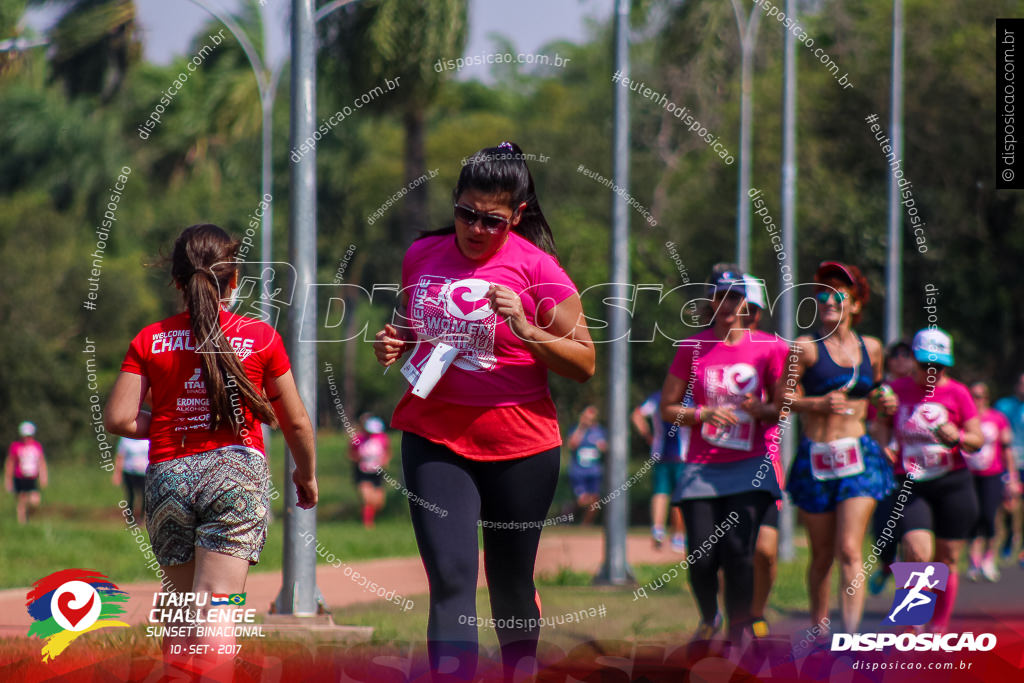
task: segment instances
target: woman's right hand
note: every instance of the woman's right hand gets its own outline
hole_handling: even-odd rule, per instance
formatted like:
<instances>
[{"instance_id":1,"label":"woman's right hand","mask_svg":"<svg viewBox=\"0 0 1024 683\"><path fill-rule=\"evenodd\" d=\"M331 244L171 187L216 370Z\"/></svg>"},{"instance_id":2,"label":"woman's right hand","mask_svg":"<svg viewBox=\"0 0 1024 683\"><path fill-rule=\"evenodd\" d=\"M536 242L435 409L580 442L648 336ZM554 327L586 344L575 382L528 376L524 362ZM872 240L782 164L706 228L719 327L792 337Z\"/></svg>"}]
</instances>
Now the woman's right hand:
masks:
<instances>
[{"instance_id":1,"label":"woman's right hand","mask_svg":"<svg viewBox=\"0 0 1024 683\"><path fill-rule=\"evenodd\" d=\"M378 331L375 336L376 340L373 345L374 350L378 363L384 367L388 367L401 357L402 354L408 349L409 343L398 336L398 331L392 324L386 324L383 330Z\"/></svg>"},{"instance_id":2,"label":"woman's right hand","mask_svg":"<svg viewBox=\"0 0 1024 683\"><path fill-rule=\"evenodd\" d=\"M842 414L849 415L853 414L853 409L849 406L846 394L842 390L837 390L829 393L822 397L822 405L823 411L827 414Z\"/></svg>"},{"instance_id":3,"label":"woman's right hand","mask_svg":"<svg viewBox=\"0 0 1024 683\"><path fill-rule=\"evenodd\" d=\"M297 507L304 509L309 509L315 507L318 501L318 486L315 476L302 476L297 468L293 471L292 480L296 487L297 499Z\"/></svg>"},{"instance_id":4,"label":"woman's right hand","mask_svg":"<svg viewBox=\"0 0 1024 683\"><path fill-rule=\"evenodd\" d=\"M700 406L700 422L709 424L719 428L729 427L738 424L738 419L731 408L727 407L716 407Z\"/></svg>"}]
</instances>

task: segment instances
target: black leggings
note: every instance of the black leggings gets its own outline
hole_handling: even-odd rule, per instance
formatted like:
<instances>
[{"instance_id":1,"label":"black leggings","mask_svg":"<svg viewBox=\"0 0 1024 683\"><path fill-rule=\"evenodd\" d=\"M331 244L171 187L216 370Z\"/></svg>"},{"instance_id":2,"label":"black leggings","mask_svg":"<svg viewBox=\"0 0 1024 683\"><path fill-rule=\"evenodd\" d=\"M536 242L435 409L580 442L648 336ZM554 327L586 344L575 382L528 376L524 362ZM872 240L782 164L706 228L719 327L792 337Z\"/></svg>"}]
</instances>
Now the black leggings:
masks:
<instances>
[{"instance_id":1,"label":"black leggings","mask_svg":"<svg viewBox=\"0 0 1024 683\"><path fill-rule=\"evenodd\" d=\"M975 490L979 503L979 517L974 530L974 537L980 537L986 539L991 539L995 537L996 529L996 518L1003 501L1003 483L1001 474L985 476L973 475Z\"/></svg>"},{"instance_id":2,"label":"black leggings","mask_svg":"<svg viewBox=\"0 0 1024 683\"><path fill-rule=\"evenodd\" d=\"M472 679L476 668L477 648L476 597L478 574L478 528L482 524L485 569L492 613L505 669L510 672L521 658L535 656L539 634L540 605L533 578L541 525L551 506L559 472L560 451L558 447L527 457L510 460L484 462L465 459L444 446L407 431L402 438L403 471L410 498L411 517L419 551L427 574L430 590L428 633L428 652L432 670L451 672L454 662L440 663L444 656L454 657L459 666L452 679Z\"/></svg>"},{"instance_id":3,"label":"black leggings","mask_svg":"<svg viewBox=\"0 0 1024 683\"><path fill-rule=\"evenodd\" d=\"M725 603L731 639L737 639L744 627L749 624L754 582L753 559L759 525L766 508L775 501L770 494L762 491L747 491L722 497L684 500L680 503L686 528L689 554L703 553L689 565L689 578L703 620L710 624L718 612L719 567L723 571L725 583Z\"/></svg>"}]
</instances>

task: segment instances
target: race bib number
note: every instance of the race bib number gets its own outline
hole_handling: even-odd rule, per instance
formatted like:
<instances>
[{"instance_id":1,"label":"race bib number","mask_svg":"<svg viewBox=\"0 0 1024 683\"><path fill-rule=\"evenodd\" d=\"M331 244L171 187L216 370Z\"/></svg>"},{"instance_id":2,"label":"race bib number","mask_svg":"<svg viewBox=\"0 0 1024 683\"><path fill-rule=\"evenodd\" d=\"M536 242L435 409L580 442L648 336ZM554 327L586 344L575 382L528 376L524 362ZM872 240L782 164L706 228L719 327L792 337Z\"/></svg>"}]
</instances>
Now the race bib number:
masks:
<instances>
[{"instance_id":1,"label":"race bib number","mask_svg":"<svg viewBox=\"0 0 1024 683\"><path fill-rule=\"evenodd\" d=\"M600 457L600 450L594 447L580 447L577 452L577 457L580 467L590 467L596 464Z\"/></svg>"},{"instance_id":2,"label":"race bib number","mask_svg":"<svg viewBox=\"0 0 1024 683\"><path fill-rule=\"evenodd\" d=\"M738 421L734 426L718 427L706 422L701 425L701 436L709 445L737 450L748 451L752 450L756 421L748 413L739 407L748 393L760 394L761 390L760 380L756 367L746 363L711 366L705 369L704 386L707 403L710 407L726 407L731 408Z\"/></svg>"},{"instance_id":3,"label":"race bib number","mask_svg":"<svg viewBox=\"0 0 1024 683\"><path fill-rule=\"evenodd\" d=\"M752 449L754 431L756 422L750 415L741 409L734 409L734 414L738 421L734 426L718 427L706 422L701 425L701 437L708 443L716 446L738 450L748 451Z\"/></svg>"},{"instance_id":4,"label":"race bib number","mask_svg":"<svg viewBox=\"0 0 1024 683\"><path fill-rule=\"evenodd\" d=\"M904 447L902 457L903 468L912 479L923 481L934 479L946 474L953 469L952 450L940 444L917 444Z\"/></svg>"},{"instance_id":5,"label":"race bib number","mask_svg":"<svg viewBox=\"0 0 1024 683\"><path fill-rule=\"evenodd\" d=\"M865 464L859 437L849 437L825 443L813 443L810 450L811 467L814 478L820 481L833 480L857 475L865 472Z\"/></svg>"}]
</instances>

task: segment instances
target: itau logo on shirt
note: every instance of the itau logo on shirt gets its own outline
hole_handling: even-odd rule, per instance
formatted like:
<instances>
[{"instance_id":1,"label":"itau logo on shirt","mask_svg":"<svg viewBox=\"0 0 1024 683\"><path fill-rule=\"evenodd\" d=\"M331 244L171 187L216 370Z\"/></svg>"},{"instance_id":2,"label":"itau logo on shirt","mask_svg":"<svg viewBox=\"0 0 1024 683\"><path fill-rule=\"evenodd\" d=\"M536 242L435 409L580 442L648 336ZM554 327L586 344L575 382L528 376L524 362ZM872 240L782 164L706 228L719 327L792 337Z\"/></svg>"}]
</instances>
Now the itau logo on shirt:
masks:
<instances>
[{"instance_id":1,"label":"itau logo on shirt","mask_svg":"<svg viewBox=\"0 0 1024 683\"><path fill-rule=\"evenodd\" d=\"M43 639L42 658L43 663L61 654L76 638L85 633L108 627L129 627L128 623L112 618L124 612L123 603L128 600L128 595L101 573L93 570L73 568L59 571L37 580L28 593L26 603L28 613L34 621L26 635Z\"/></svg>"},{"instance_id":2,"label":"itau logo on shirt","mask_svg":"<svg viewBox=\"0 0 1024 683\"><path fill-rule=\"evenodd\" d=\"M919 405L915 410L912 418L917 426L926 430L931 431L948 421L948 411L944 405L937 403L927 402Z\"/></svg>"},{"instance_id":3,"label":"itau logo on shirt","mask_svg":"<svg viewBox=\"0 0 1024 683\"><path fill-rule=\"evenodd\" d=\"M883 623L907 626L917 626L925 624L933 617L938 591L945 591L949 575L948 565L942 563L906 563L898 562L891 565L897 588L890 611Z\"/></svg>"},{"instance_id":4,"label":"itau logo on shirt","mask_svg":"<svg viewBox=\"0 0 1024 683\"><path fill-rule=\"evenodd\" d=\"M743 396L757 390L759 386L759 380L757 370L753 366L746 363L735 363L724 370L724 384L730 394L737 396Z\"/></svg>"}]
</instances>

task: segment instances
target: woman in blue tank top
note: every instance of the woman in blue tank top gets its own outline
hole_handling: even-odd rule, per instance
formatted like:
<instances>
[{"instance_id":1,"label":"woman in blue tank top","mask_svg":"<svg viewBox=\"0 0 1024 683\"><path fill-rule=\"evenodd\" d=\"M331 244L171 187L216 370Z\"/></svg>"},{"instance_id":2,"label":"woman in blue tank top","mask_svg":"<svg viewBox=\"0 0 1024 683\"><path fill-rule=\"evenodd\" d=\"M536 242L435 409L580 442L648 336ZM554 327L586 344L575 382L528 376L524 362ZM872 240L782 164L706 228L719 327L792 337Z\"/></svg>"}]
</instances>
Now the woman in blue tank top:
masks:
<instances>
[{"instance_id":1,"label":"woman in blue tank top","mask_svg":"<svg viewBox=\"0 0 1024 683\"><path fill-rule=\"evenodd\" d=\"M883 373L883 349L879 339L859 335L853 330L869 297L868 283L857 267L836 262L823 262L815 273L817 312L820 325L816 334L800 336L793 345L782 389L775 394L782 397L780 407L800 413L803 432L788 478L787 489L798 508L809 537L811 557L808 580L812 624L823 628L828 625L829 580L834 559L840 561L841 581L840 603L843 631L856 633L863 611L865 570L861 553L867 526L877 502L896 486L894 476L884 453L865 430L869 397ZM896 400L878 393L874 395L888 403Z\"/></svg>"}]
</instances>

